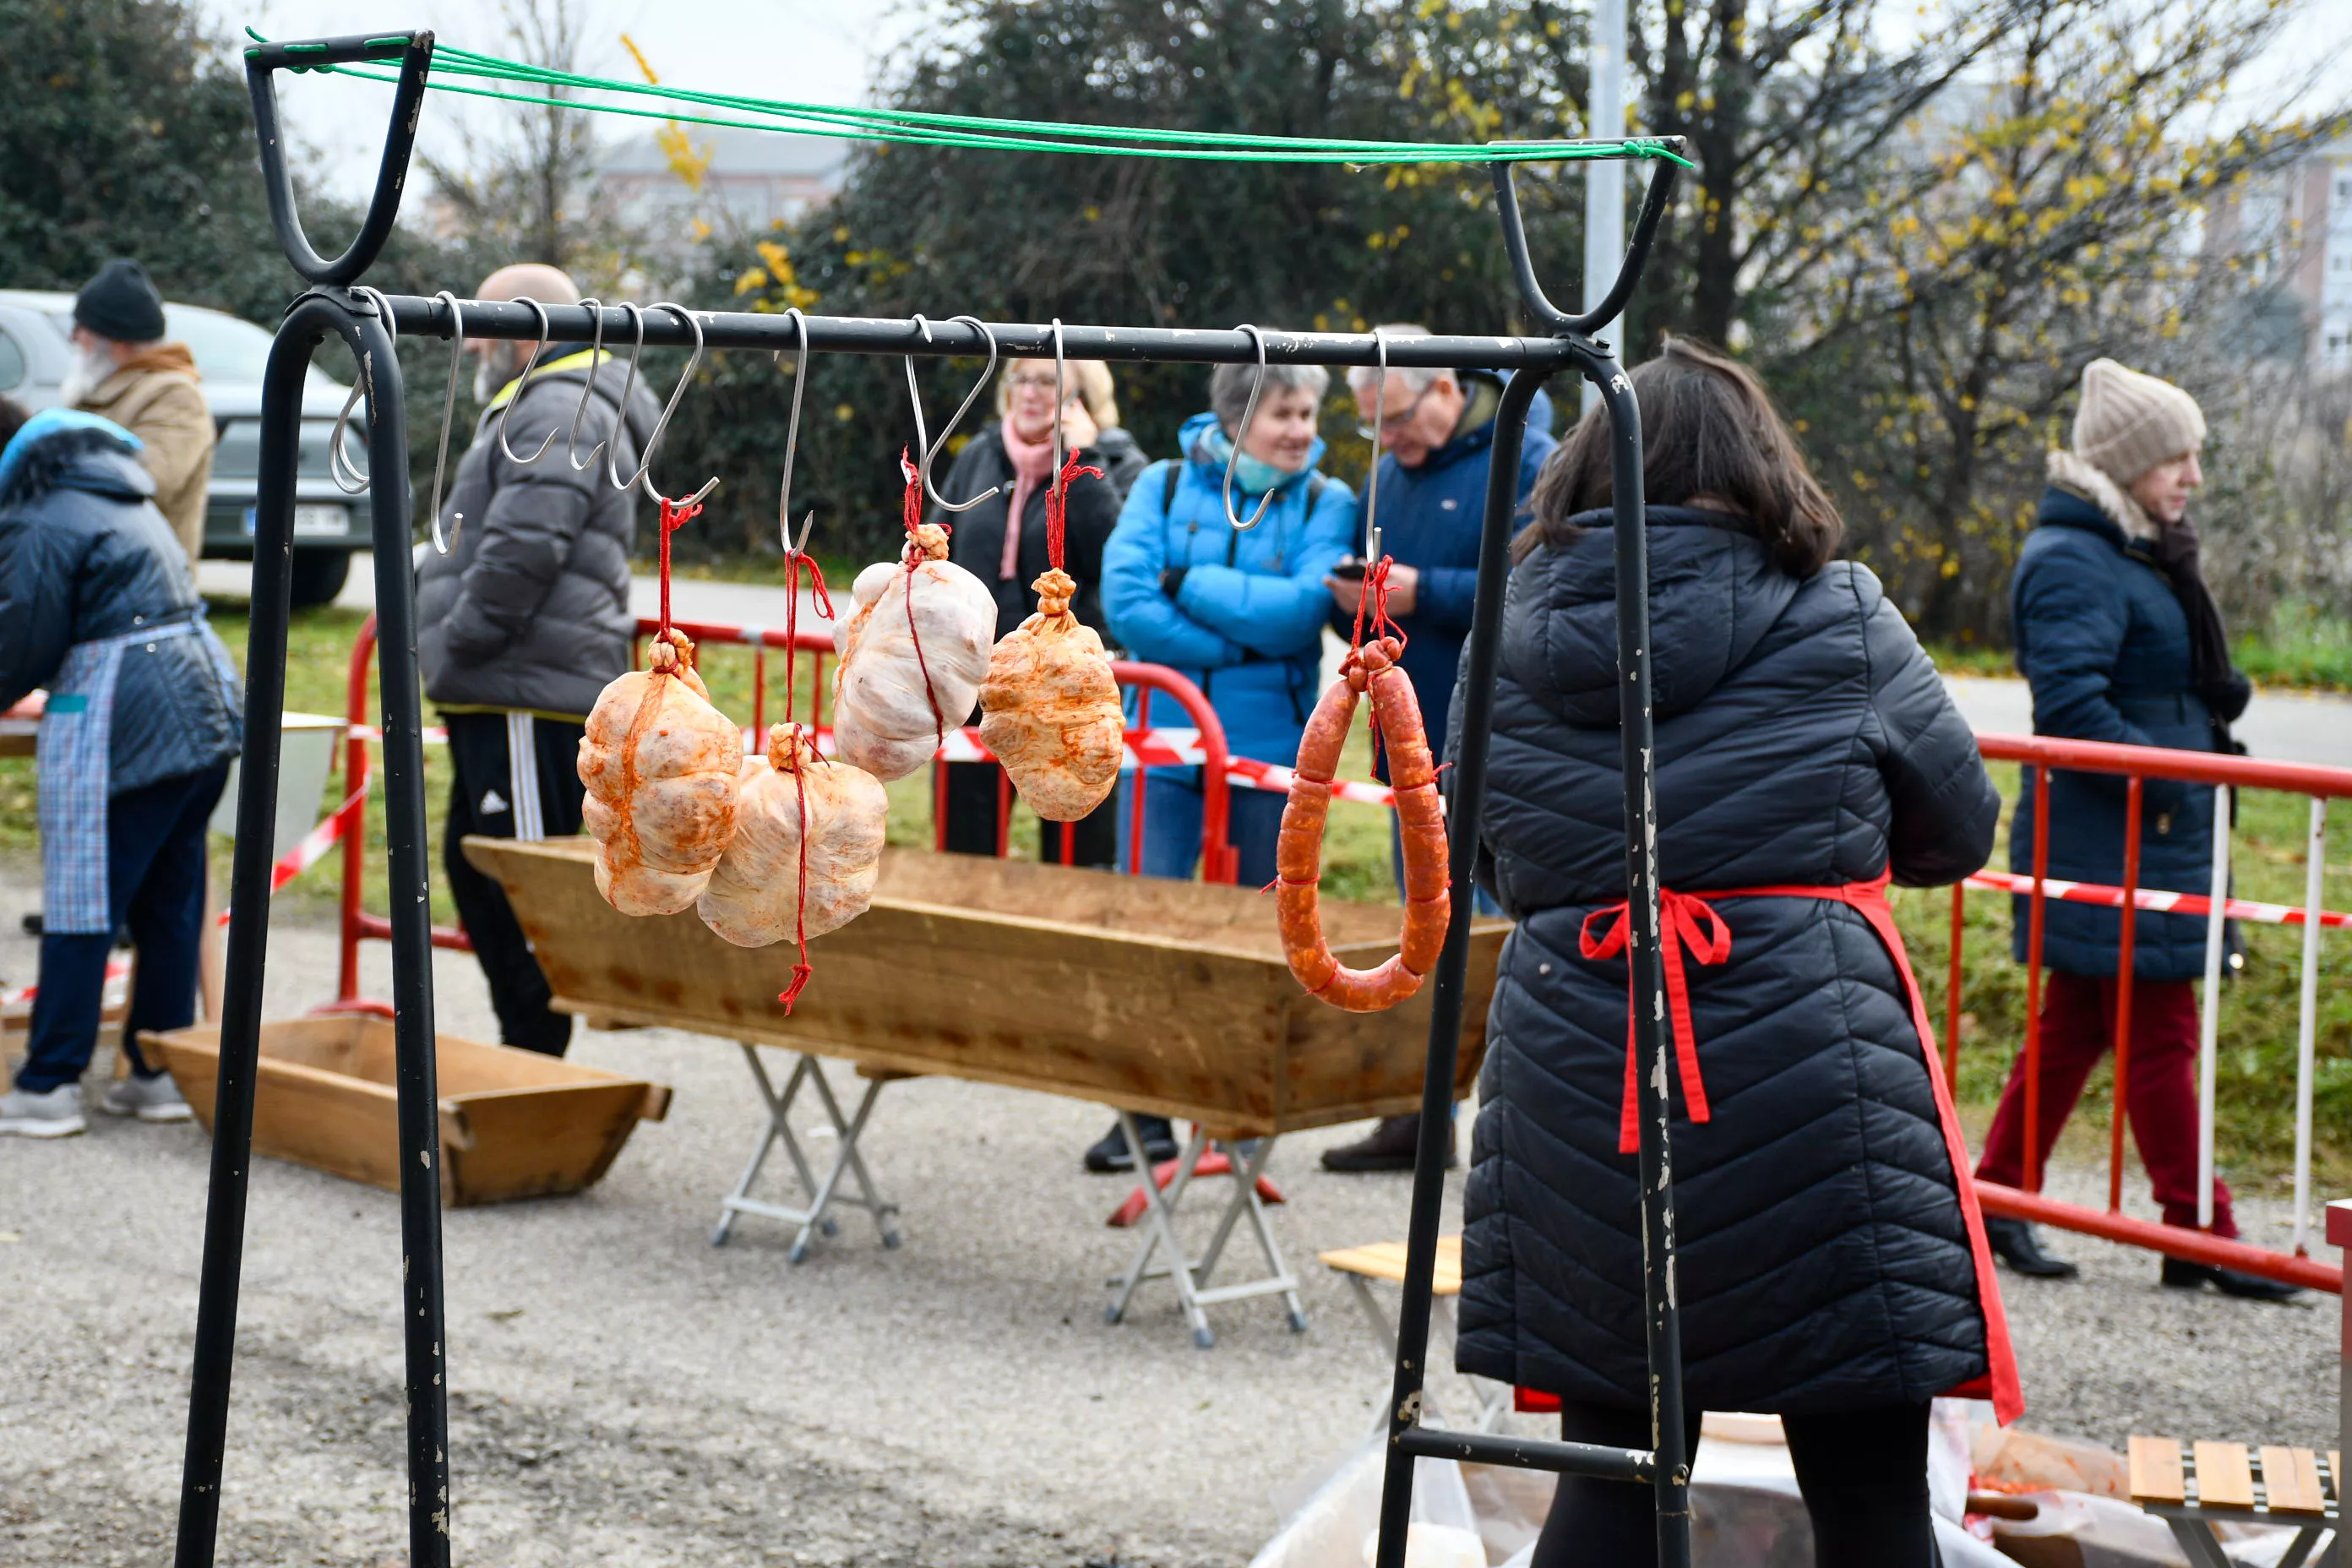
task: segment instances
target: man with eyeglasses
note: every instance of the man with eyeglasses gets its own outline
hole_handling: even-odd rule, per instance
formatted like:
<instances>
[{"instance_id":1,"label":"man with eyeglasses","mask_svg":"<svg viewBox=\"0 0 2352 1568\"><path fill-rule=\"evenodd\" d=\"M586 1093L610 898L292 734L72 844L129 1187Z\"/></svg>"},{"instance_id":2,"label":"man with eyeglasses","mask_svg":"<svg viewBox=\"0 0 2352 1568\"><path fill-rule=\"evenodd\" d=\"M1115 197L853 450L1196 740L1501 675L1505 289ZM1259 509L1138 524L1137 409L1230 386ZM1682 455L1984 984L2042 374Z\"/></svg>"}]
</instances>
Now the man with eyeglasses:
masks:
<instances>
[{"instance_id":1,"label":"man with eyeglasses","mask_svg":"<svg viewBox=\"0 0 2352 1568\"><path fill-rule=\"evenodd\" d=\"M1387 608L1409 638L1401 663L1413 682L1431 737L1443 742L1459 658L1472 621L1483 511L1502 381L1487 372L1391 368L1384 381L1374 367L1355 367L1348 375L1362 419L1360 433L1378 446L1376 513L1383 552L1392 558ZM1324 1152L1325 1168L1343 1172L1409 1170L1419 1136L1418 1114L1383 1119L1365 1139ZM1516 498L1524 506L1544 460L1554 447L1551 403L1538 391L1531 405L1518 467ZM1355 623L1367 563L1350 557L1325 580L1335 602L1331 624L1344 638ZM1391 342L1432 335L1423 325L1391 324L1380 329Z\"/></svg>"}]
</instances>

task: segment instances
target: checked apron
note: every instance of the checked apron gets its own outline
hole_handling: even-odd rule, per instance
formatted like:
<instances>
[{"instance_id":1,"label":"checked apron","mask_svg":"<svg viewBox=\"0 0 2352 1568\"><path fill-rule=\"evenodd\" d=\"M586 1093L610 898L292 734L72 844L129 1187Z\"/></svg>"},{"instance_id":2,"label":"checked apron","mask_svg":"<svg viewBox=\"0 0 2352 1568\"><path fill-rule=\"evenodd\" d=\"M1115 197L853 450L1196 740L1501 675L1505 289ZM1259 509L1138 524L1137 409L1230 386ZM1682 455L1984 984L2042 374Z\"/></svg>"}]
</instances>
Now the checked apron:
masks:
<instances>
[{"instance_id":1,"label":"checked apron","mask_svg":"<svg viewBox=\"0 0 2352 1568\"><path fill-rule=\"evenodd\" d=\"M62 934L105 934L113 931L108 863L111 732L117 684L122 658L135 646L150 651L161 641L200 636L218 672L233 682L236 674L218 638L211 635L199 611L187 617L72 646L50 687L37 732L37 818L43 854L44 889L43 930Z\"/></svg>"}]
</instances>

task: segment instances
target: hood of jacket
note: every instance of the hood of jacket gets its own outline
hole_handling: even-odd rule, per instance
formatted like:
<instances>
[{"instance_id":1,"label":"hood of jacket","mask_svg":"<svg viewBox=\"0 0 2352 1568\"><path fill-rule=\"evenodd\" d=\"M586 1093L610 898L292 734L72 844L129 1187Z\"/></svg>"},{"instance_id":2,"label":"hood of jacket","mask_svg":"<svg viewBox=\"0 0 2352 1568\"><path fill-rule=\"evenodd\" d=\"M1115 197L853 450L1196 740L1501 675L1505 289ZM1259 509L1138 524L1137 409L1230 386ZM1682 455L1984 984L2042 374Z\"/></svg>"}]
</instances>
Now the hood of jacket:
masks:
<instances>
[{"instance_id":1,"label":"hood of jacket","mask_svg":"<svg viewBox=\"0 0 2352 1568\"><path fill-rule=\"evenodd\" d=\"M1684 507L1653 506L1647 511L1654 713L1661 720L1696 708L1731 673L1742 667L1792 599L1802 583L1774 567L1749 521L1727 513ZM1619 717L1613 544L1610 512L1595 511L1569 520L1587 531L1564 548L1538 552L1514 573L1506 604L1502 651L1507 669L1567 722L1584 728L1614 728Z\"/></svg>"},{"instance_id":2,"label":"hood of jacket","mask_svg":"<svg viewBox=\"0 0 2352 1568\"><path fill-rule=\"evenodd\" d=\"M2119 547L2132 542L2153 543L2163 531L2131 495L2101 470L2070 451L2053 448L2047 456L2048 488L2038 510L2037 521L2057 523L2110 535Z\"/></svg>"},{"instance_id":3,"label":"hood of jacket","mask_svg":"<svg viewBox=\"0 0 2352 1568\"><path fill-rule=\"evenodd\" d=\"M1188 418L1180 431L1180 447L1190 465L1213 478L1222 492L1223 474L1234 445L1225 434L1213 412L1204 412ZM1317 472L1327 451L1327 445L1319 436L1310 446L1305 466L1271 487L1277 490L1304 480ZM1262 494L1264 490L1252 490L1238 472L1235 477L1235 489L1241 493Z\"/></svg>"},{"instance_id":4,"label":"hood of jacket","mask_svg":"<svg viewBox=\"0 0 2352 1568\"><path fill-rule=\"evenodd\" d=\"M109 499L135 502L150 500L155 493L154 480L138 459L138 438L100 418L84 414L37 431L30 421L0 458L0 505L14 505L58 489L76 489Z\"/></svg>"}]
</instances>

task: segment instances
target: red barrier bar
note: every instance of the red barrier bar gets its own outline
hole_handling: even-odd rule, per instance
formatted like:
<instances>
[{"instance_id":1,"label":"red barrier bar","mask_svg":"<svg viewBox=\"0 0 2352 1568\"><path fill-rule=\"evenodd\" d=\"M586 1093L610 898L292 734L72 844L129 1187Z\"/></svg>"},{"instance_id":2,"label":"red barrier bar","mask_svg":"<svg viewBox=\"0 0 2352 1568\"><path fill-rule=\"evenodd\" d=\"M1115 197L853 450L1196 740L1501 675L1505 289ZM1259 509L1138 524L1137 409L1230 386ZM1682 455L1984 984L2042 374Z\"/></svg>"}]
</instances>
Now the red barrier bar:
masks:
<instances>
[{"instance_id":1,"label":"red barrier bar","mask_svg":"<svg viewBox=\"0 0 2352 1568\"><path fill-rule=\"evenodd\" d=\"M2128 1118L2128 1074L2136 967L2136 933L2137 910L2129 907L2137 889L2141 854L2140 838L2144 804L2144 776L2133 773L2127 781L2123 892L2126 908L2119 913L2119 948L2114 1048L2113 1107L2111 1117L2111 1161L2108 1209L2111 1214L2121 1213L2126 1127Z\"/></svg>"},{"instance_id":2,"label":"red barrier bar","mask_svg":"<svg viewBox=\"0 0 2352 1568\"><path fill-rule=\"evenodd\" d=\"M2272 790L2333 799L2352 798L2352 769L2260 760L2248 757L2045 737L1980 733L1976 738L1984 758L2080 771Z\"/></svg>"},{"instance_id":3,"label":"red barrier bar","mask_svg":"<svg viewBox=\"0 0 2352 1568\"><path fill-rule=\"evenodd\" d=\"M2306 1289L2342 1294L2344 1269L2310 1258L2270 1250L2237 1240L2115 1213L2104 1213L1979 1180L1974 1186L1981 1205L1987 1212L2071 1230L2189 1260L2230 1268Z\"/></svg>"}]
</instances>

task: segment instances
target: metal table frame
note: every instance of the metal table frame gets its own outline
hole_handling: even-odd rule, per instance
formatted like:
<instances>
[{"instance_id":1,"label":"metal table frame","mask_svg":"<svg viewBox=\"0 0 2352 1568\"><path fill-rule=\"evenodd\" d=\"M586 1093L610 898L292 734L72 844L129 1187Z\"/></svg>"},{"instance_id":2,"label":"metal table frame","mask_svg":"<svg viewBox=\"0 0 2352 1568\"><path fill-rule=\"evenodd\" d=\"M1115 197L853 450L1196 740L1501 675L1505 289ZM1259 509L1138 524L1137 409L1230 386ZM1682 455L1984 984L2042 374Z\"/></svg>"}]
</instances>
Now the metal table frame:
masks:
<instances>
[{"instance_id":1,"label":"metal table frame","mask_svg":"<svg viewBox=\"0 0 2352 1568\"><path fill-rule=\"evenodd\" d=\"M1147 1157L1136 1161L1146 1206L1138 1222L1144 1235L1127 1270L1106 1282L1114 1298L1104 1311L1107 1322L1120 1323L1141 1284L1150 1279L1170 1278L1198 1348L1211 1349L1215 1339L1203 1310L1208 1306L1271 1295L1284 1298L1290 1329L1302 1333L1308 1324L1296 1277L1283 1257L1265 1211L1258 1185L1277 1139L1272 1135L1225 1146L1234 1191L1198 1260L1187 1257L1175 1224L1176 1211L1213 1141L1205 1128L1195 1123L1180 1154L1171 1180L1163 1191ZM1206 1284L1240 1219L1246 1217L1269 1273L1256 1279L1216 1287ZM1133 1111L1118 1109L1118 1121L1130 1152L1145 1148ZM1154 1268L1153 1258L1164 1250L1169 1262Z\"/></svg>"},{"instance_id":2,"label":"metal table frame","mask_svg":"<svg viewBox=\"0 0 2352 1568\"><path fill-rule=\"evenodd\" d=\"M1414 1458L1445 1457L1619 1479L1654 1489L1663 1568L1688 1568L1690 1541L1663 1034L1641 426L1630 380L1597 333L1618 315L1636 284L1675 182L1672 163L1655 165L1622 268L1605 298L1571 316L1546 300L1527 249L1507 163L1492 164L1501 232L1533 335L1378 340L1369 334L1011 324L989 327L1000 353L1134 361L1490 369L1508 373L1492 447L1452 818L1453 916L1436 973L1375 1568L1402 1568ZM1639 1132L1645 1314L1654 1441L1649 1450L1529 1440L1426 1426L1421 1420L1448 1110L1465 993L1474 850L1479 836L1517 476L1528 405L1545 378L1565 368L1593 384L1612 423L1618 645ZM239 792L218 1089L174 1563L206 1568L215 1562L241 1277L289 614L293 503L302 384L313 353L331 333L350 344L366 401L386 791L398 1112L410 1560L418 1568L450 1563L447 1394L427 864L406 437L394 334L448 339L457 327L450 303L359 288L392 231L401 202L433 57L433 34L422 31L249 46L244 52L271 220L291 267L308 286L285 312L265 372L242 784ZM362 62L397 63L394 106L376 185L358 234L339 257L321 258L302 231L277 108L275 73ZM987 352L983 329L969 322L811 317L803 339L787 316L719 312L696 315L709 347L974 358ZM537 341L590 343L600 323L593 308L463 301L466 337ZM664 310L642 318L646 343L688 346L690 325ZM606 338L637 330L622 309L601 308Z\"/></svg>"},{"instance_id":3,"label":"metal table frame","mask_svg":"<svg viewBox=\"0 0 2352 1568\"><path fill-rule=\"evenodd\" d=\"M727 1245L737 1215L748 1213L800 1227L786 1257L794 1265L804 1260L815 1236L838 1234L830 1211L837 1205L866 1209L872 1217L882 1247L896 1249L902 1240L896 1220L899 1205L884 1200L857 1148L886 1079L870 1078L855 1112L845 1120L818 1056L798 1052L784 1089L780 1096L753 1042L738 1041L768 1113L767 1123L735 1188L720 1201L720 1215L709 1238L713 1247ZM816 1177L788 1116L804 1085L812 1087L838 1142L832 1163L822 1179ZM770 1154L781 1143L807 1202L803 1209L751 1197ZM843 1191L845 1177L856 1184L855 1194Z\"/></svg>"}]
</instances>

